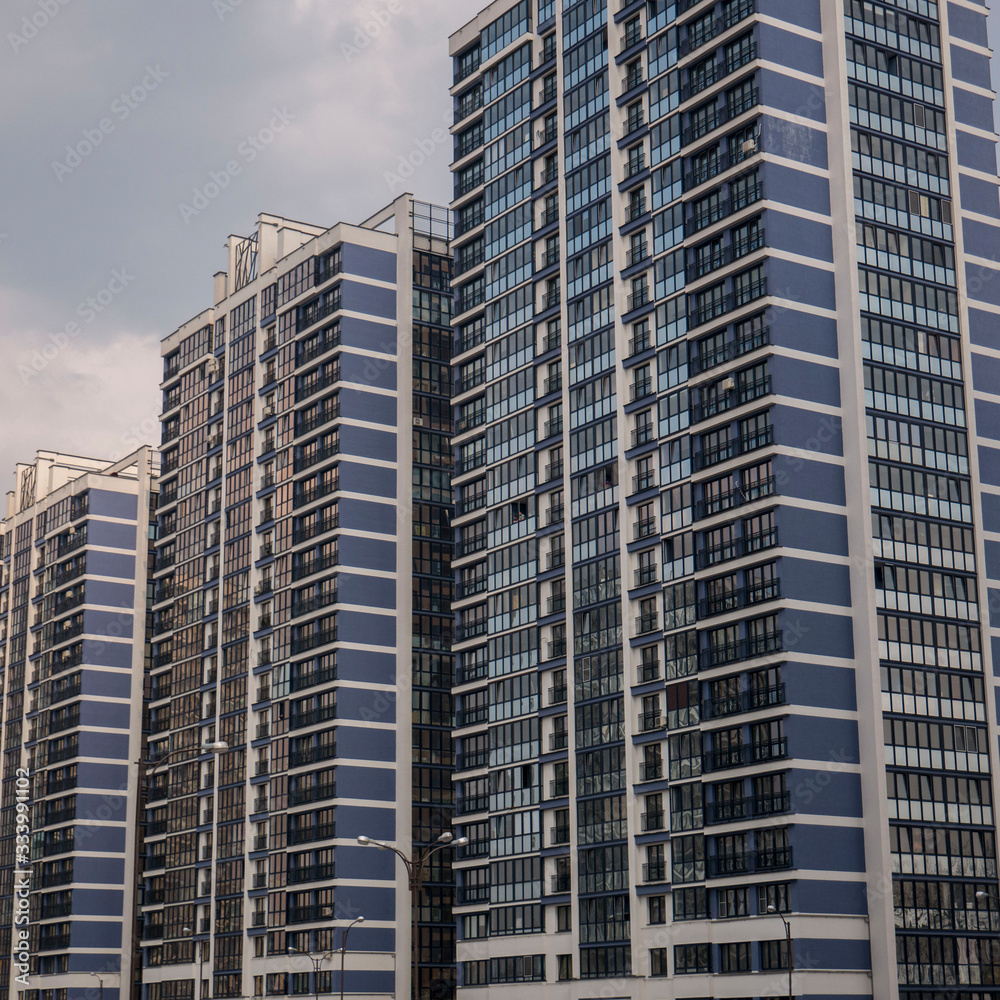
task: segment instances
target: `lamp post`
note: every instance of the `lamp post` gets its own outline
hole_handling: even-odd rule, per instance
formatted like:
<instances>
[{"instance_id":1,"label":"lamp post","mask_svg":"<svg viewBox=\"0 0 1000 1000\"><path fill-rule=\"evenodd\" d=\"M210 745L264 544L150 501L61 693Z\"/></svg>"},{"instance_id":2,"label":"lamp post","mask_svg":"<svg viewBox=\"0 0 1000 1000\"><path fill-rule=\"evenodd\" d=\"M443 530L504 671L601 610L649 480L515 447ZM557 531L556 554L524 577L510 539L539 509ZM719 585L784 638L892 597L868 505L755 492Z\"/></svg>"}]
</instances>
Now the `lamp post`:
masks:
<instances>
[{"instance_id":1,"label":"lamp post","mask_svg":"<svg viewBox=\"0 0 1000 1000\"><path fill-rule=\"evenodd\" d=\"M203 1000L203 982L204 942L197 938L193 938L195 945L198 950L198 971L197 990L194 992L198 1000ZM191 927L183 927L182 932L192 936L194 933Z\"/></svg>"},{"instance_id":2,"label":"lamp post","mask_svg":"<svg viewBox=\"0 0 1000 1000\"><path fill-rule=\"evenodd\" d=\"M197 747L181 747L167 753L161 758L142 759L137 762L144 771L145 775L151 775L175 758L183 754L187 754L196 749L199 754L206 753L219 754L229 749L229 745L223 741L213 741L202 744Z\"/></svg>"},{"instance_id":3,"label":"lamp post","mask_svg":"<svg viewBox=\"0 0 1000 1000\"><path fill-rule=\"evenodd\" d=\"M359 844L393 852L400 858L406 868L411 896L411 1000L419 1000L419 963L417 939L417 926L418 912L423 892L427 861L435 854L449 847L466 846L470 842L466 836L456 840L450 832L445 831L432 843L419 852L414 851L413 856L408 858L401 850L386 843L362 835L357 838Z\"/></svg>"},{"instance_id":4,"label":"lamp post","mask_svg":"<svg viewBox=\"0 0 1000 1000\"><path fill-rule=\"evenodd\" d=\"M88 973L98 979L99 987L99 1000L104 1000L104 988L103 979L98 973L94 972Z\"/></svg>"},{"instance_id":5,"label":"lamp post","mask_svg":"<svg viewBox=\"0 0 1000 1000\"><path fill-rule=\"evenodd\" d=\"M220 754L230 748L225 741L210 741L195 747L181 747L169 752L161 758L140 758L135 762L137 766L137 790L134 829L134 882L131 922L133 939L133 962L135 968L140 968L141 948L141 935L138 930L139 918L139 902L143 880L142 843L142 822L145 818L145 811L148 805L147 797L144 793L144 786L148 777L177 757L194 751L196 755L207 753ZM199 980L199 993L201 988Z\"/></svg>"},{"instance_id":6,"label":"lamp post","mask_svg":"<svg viewBox=\"0 0 1000 1000\"><path fill-rule=\"evenodd\" d=\"M342 935L341 956L340 997L344 1000L345 992L345 963L348 935L350 931L356 924L365 922L364 916L358 916L345 928Z\"/></svg>"},{"instance_id":7,"label":"lamp post","mask_svg":"<svg viewBox=\"0 0 1000 1000\"><path fill-rule=\"evenodd\" d=\"M792 941L790 924L783 914L773 904L767 906L767 913L778 915L784 925L786 933L786 946L788 966L788 1000L793 1000L793 960Z\"/></svg>"},{"instance_id":8,"label":"lamp post","mask_svg":"<svg viewBox=\"0 0 1000 1000\"><path fill-rule=\"evenodd\" d=\"M332 952L325 952L319 955L315 955L310 952L301 952L290 945L286 950L286 954L301 954L309 959L312 963L313 971L314 996L319 1000L320 991L319 986L319 974L322 969L322 963L326 960L332 957ZM326 912L329 908L324 908L324 917Z\"/></svg>"}]
</instances>

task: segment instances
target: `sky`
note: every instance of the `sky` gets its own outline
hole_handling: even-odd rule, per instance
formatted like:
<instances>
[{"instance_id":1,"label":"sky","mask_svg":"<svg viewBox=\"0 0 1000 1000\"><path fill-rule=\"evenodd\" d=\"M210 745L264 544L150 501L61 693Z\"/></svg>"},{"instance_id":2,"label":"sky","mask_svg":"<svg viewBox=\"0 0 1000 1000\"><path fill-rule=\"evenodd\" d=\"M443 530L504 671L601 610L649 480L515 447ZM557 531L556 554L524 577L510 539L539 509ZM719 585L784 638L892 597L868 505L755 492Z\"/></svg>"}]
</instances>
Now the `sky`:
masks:
<instances>
[{"instance_id":1,"label":"sky","mask_svg":"<svg viewBox=\"0 0 1000 1000\"><path fill-rule=\"evenodd\" d=\"M475 16L487 0L188 0L124 4L110 0L7 0L0 15L0 125L5 136L0 209L0 351L7 369L0 383L0 488L12 489L15 462L31 461L39 448L112 459L159 439L160 340L212 303L212 275L225 266L225 244L229 234L250 235L260 211L324 226L363 220L407 189L423 200L448 204L450 143L431 138L451 119L449 35ZM1000 38L1000 8L991 15L992 40Z\"/></svg>"}]
</instances>

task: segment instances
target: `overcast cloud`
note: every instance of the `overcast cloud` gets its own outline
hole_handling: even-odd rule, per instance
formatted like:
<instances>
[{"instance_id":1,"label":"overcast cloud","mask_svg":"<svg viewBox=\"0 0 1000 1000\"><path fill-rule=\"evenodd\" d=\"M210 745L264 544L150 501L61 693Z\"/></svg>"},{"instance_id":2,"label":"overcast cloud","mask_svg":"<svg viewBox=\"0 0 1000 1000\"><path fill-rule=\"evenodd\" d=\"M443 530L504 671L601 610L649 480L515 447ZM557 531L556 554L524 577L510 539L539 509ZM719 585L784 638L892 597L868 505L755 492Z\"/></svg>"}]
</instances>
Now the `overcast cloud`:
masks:
<instances>
[{"instance_id":1,"label":"overcast cloud","mask_svg":"<svg viewBox=\"0 0 1000 1000\"><path fill-rule=\"evenodd\" d=\"M0 214L0 346L8 371L0 386L0 487L11 488L14 462L30 460L40 447L108 458L158 438L159 340L211 303L212 274L225 265L224 244L230 233L249 234L262 211L321 225L360 221L407 189L423 200L448 203L450 143L441 144L403 187L392 185L399 163L450 119L448 35L474 16L486 0L175 0L157 3L113 3L108 0L8 0L0 17L0 112L4 141L4 202ZM217 196L212 185L228 177Z\"/></svg>"}]
</instances>

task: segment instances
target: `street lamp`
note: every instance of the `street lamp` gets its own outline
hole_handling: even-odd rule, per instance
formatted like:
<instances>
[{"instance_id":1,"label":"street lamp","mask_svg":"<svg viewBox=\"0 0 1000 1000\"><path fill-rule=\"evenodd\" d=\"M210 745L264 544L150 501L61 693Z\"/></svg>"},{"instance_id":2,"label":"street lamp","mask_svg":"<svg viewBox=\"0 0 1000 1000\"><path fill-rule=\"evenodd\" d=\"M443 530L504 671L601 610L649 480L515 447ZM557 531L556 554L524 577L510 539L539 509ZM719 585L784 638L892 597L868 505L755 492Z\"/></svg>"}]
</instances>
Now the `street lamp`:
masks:
<instances>
[{"instance_id":1,"label":"street lamp","mask_svg":"<svg viewBox=\"0 0 1000 1000\"><path fill-rule=\"evenodd\" d=\"M358 916L345 928L342 935L341 958L340 997L344 1000L345 992L345 962L348 936L349 932L356 924L365 922L364 916Z\"/></svg>"},{"instance_id":2,"label":"street lamp","mask_svg":"<svg viewBox=\"0 0 1000 1000\"><path fill-rule=\"evenodd\" d=\"M104 986L102 977L98 973L94 972L90 972L88 973L98 979L99 987L99 1000L104 1000Z\"/></svg>"},{"instance_id":3,"label":"street lamp","mask_svg":"<svg viewBox=\"0 0 1000 1000\"><path fill-rule=\"evenodd\" d=\"M987 900L996 903L1000 903L1000 897L990 892L982 890L977 890L974 897L978 900ZM991 932L993 927L992 910L988 915L988 922Z\"/></svg>"},{"instance_id":4,"label":"street lamp","mask_svg":"<svg viewBox=\"0 0 1000 1000\"><path fill-rule=\"evenodd\" d=\"M783 914L772 904L767 906L767 913L778 915L782 921L784 925L786 933L786 945L788 968L788 1000L793 1000L793 987L792 983L793 971L793 960L792 941L790 924Z\"/></svg>"},{"instance_id":5,"label":"street lamp","mask_svg":"<svg viewBox=\"0 0 1000 1000\"><path fill-rule=\"evenodd\" d=\"M135 762L137 766L137 791L135 813L134 834L133 907L131 915L131 924L135 929L138 919L138 908L143 880L142 847L142 824L148 804L147 798L144 794L144 786L149 777L172 760L183 754L189 754L194 750L196 754L209 753L219 754L229 749L229 745L223 741L208 741L197 747L181 747L169 752L161 758L141 758ZM139 933L133 932L133 960L136 967L140 967L141 950ZM199 993L202 988L199 980Z\"/></svg>"},{"instance_id":6,"label":"street lamp","mask_svg":"<svg viewBox=\"0 0 1000 1000\"><path fill-rule=\"evenodd\" d=\"M198 950L198 976L196 996L200 1000L204 997L203 982L203 966L205 953L204 942L197 938L193 938L195 944ZM189 927L186 926L182 928L182 932L193 937L194 931Z\"/></svg>"},{"instance_id":7,"label":"street lamp","mask_svg":"<svg viewBox=\"0 0 1000 1000\"><path fill-rule=\"evenodd\" d=\"M301 952L293 946L286 947L286 953L290 955L295 954L300 954L308 958L312 962L313 970L314 996L319 1000L320 991L319 974L322 969L322 963L332 957L332 952L328 951L316 956L310 952ZM330 908L324 908L323 912L323 916L332 915Z\"/></svg>"},{"instance_id":8,"label":"street lamp","mask_svg":"<svg viewBox=\"0 0 1000 1000\"><path fill-rule=\"evenodd\" d=\"M167 753L162 758L142 759L138 762L140 766L146 769L146 775L152 775L159 769L181 754L188 754L194 749L201 753L210 753L219 754L229 749L228 743L221 741L213 741L204 743L197 747L181 747Z\"/></svg>"},{"instance_id":9,"label":"street lamp","mask_svg":"<svg viewBox=\"0 0 1000 1000\"><path fill-rule=\"evenodd\" d=\"M466 836L454 840L452 833L445 831L434 842L412 857L407 857L401 850L386 843L372 839L366 836L358 836L357 840L359 844L393 852L401 859L407 871L411 898L411 1000L419 1000L419 962L417 940L417 925L418 911L423 891L427 861L436 853L449 847L465 846L470 842Z\"/></svg>"}]
</instances>

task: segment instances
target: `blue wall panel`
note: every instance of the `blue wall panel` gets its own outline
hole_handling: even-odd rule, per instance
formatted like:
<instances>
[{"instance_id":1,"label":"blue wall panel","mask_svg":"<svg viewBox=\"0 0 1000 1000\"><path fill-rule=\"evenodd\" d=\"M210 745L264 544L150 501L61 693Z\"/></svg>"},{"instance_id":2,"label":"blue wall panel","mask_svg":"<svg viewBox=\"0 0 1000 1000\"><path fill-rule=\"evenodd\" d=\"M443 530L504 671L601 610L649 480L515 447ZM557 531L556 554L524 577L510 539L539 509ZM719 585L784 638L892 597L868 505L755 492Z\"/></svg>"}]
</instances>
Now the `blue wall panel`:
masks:
<instances>
[{"instance_id":1,"label":"blue wall panel","mask_svg":"<svg viewBox=\"0 0 1000 1000\"><path fill-rule=\"evenodd\" d=\"M784 649L791 652L835 657L852 658L854 654L853 621L850 617L788 608L779 612L779 620L783 635Z\"/></svg>"},{"instance_id":2,"label":"blue wall panel","mask_svg":"<svg viewBox=\"0 0 1000 1000\"><path fill-rule=\"evenodd\" d=\"M395 325L372 321L353 316L344 316L340 322L341 341L344 346L359 348L380 353L393 355L397 354L398 338L398 331Z\"/></svg>"},{"instance_id":3,"label":"blue wall panel","mask_svg":"<svg viewBox=\"0 0 1000 1000\"><path fill-rule=\"evenodd\" d=\"M981 446L978 450L979 463L981 480L985 485L1000 485L1000 452L993 448ZM977 400L977 412L982 402ZM982 426L979 431L982 432Z\"/></svg>"},{"instance_id":4,"label":"blue wall panel","mask_svg":"<svg viewBox=\"0 0 1000 1000\"><path fill-rule=\"evenodd\" d=\"M124 896L123 891L98 889L80 887L73 890L72 897L73 910L74 914L80 913L100 915L119 914L123 912Z\"/></svg>"},{"instance_id":5,"label":"blue wall panel","mask_svg":"<svg viewBox=\"0 0 1000 1000\"><path fill-rule=\"evenodd\" d=\"M809 352L835 359L839 356L838 336L836 320L809 314L790 307L770 310L769 319L772 342L776 345L790 347L800 351Z\"/></svg>"},{"instance_id":6,"label":"blue wall panel","mask_svg":"<svg viewBox=\"0 0 1000 1000\"><path fill-rule=\"evenodd\" d=\"M767 245L771 248L811 257L815 259L833 262L832 238L832 229L828 224L781 211L777 209L771 209L767 215Z\"/></svg>"},{"instance_id":7,"label":"blue wall panel","mask_svg":"<svg viewBox=\"0 0 1000 1000\"><path fill-rule=\"evenodd\" d=\"M987 576L992 579L1000 579L1000 543L986 539L984 543L986 562Z\"/></svg>"},{"instance_id":8,"label":"blue wall panel","mask_svg":"<svg viewBox=\"0 0 1000 1000\"><path fill-rule=\"evenodd\" d=\"M131 698L131 675L123 672L112 672L104 670L85 669L82 674L81 683L84 696Z\"/></svg>"},{"instance_id":9,"label":"blue wall panel","mask_svg":"<svg viewBox=\"0 0 1000 1000\"><path fill-rule=\"evenodd\" d=\"M122 928L120 923L108 922L92 922L84 920L73 920L71 924L71 941L70 946L74 948L119 948L122 940Z\"/></svg>"},{"instance_id":10,"label":"blue wall panel","mask_svg":"<svg viewBox=\"0 0 1000 1000\"><path fill-rule=\"evenodd\" d=\"M846 487L843 467L826 462L810 461L799 458L778 455L772 462L776 483L776 489L779 494L802 499L844 506L846 502Z\"/></svg>"},{"instance_id":11,"label":"blue wall panel","mask_svg":"<svg viewBox=\"0 0 1000 1000\"><path fill-rule=\"evenodd\" d=\"M794 827L791 836L796 867L800 869L824 871L864 872L865 868L864 839L863 829L842 826L818 826L801 824Z\"/></svg>"},{"instance_id":12,"label":"blue wall panel","mask_svg":"<svg viewBox=\"0 0 1000 1000\"><path fill-rule=\"evenodd\" d=\"M86 567L88 575L92 576L113 577L128 579L134 579L136 562L134 555L96 551L88 551L86 559Z\"/></svg>"},{"instance_id":13,"label":"blue wall panel","mask_svg":"<svg viewBox=\"0 0 1000 1000\"><path fill-rule=\"evenodd\" d=\"M824 76L822 45L820 41L811 39L763 21L758 24L758 48L763 53L782 52L781 65L790 69L820 77ZM764 96L770 98L773 92L769 91ZM774 105L773 101L768 99L767 104ZM822 102L822 90L819 98ZM799 6L808 6L800 3Z\"/></svg>"},{"instance_id":14,"label":"blue wall panel","mask_svg":"<svg viewBox=\"0 0 1000 1000\"><path fill-rule=\"evenodd\" d=\"M342 309L388 319L396 319L397 298L395 289L389 289L363 284L345 278L341 283Z\"/></svg>"},{"instance_id":15,"label":"blue wall panel","mask_svg":"<svg viewBox=\"0 0 1000 1000\"><path fill-rule=\"evenodd\" d=\"M828 164L828 147L825 133L816 128L769 116L765 114L761 126L761 148L775 155L812 166L826 168ZM768 164L768 174L774 168L774 164ZM829 199L828 193L823 199L828 205ZM764 196L769 196L766 190Z\"/></svg>"},{"instance_id":16,"label":"blue wall panel","mask_svg":"<svg viewBox=\"0 0 1000 1000\"><path fill-rule=\"evenodd\" d=\"M128 639L132 637L133 617L130 611L117 613L99 610L84 610L84 627L86 632L92 635L107 636L113 639Z\"/></svg>"},{"instance_id":17,"label":"blue wall panel","mask_svg":"<svg viewBox=\"0 0 1000 1000\"><path fill-rule=\"evenodd\" d=\"M826 122L825 96L822 88L783 73L768 69L757 72L760 83L761 103L770 108L819 123ZM802 39L787 35L787 47L781 49L783 64L784 53L802 48ZM822 57L816 58L815 49L819 48L818 43L813 43L814 53L810 63L814 67L808 71L822 76Z\"/></svg>"},{"instance_id":18,"label":"blue wall panel","mask_svg":"<svg viewBox=\"0 0 1000 1000\"><path fill-rule=\"evenodd\" d=\"M803 28L819 33L822 29L822 24L819 0L759 0L758 7L761 13Z\"/></svg>"},{"instance_id":19,"label":"blue wall panel","mask_svg":"<svg viewBox=\"0 0 1000 1000\"><path fill-rule=\"evenodd\" d=\"M111 517L118 519L135 521L137 516L137 509L138 501L136 495L98 489L90 489L89 494L89 511L91 515Z\"/></svg>"},{"instance_id":20,"label":"blue wall panel","mask_svg":"<svg viewBox=\"0 0 1000 1000\"><path fill-rule=\"evenodd\" d=\"M997 326L994 315L975 308L969 307L969 334L971 343L995 349L1000 347L1000 331ZM997 234L997 239L1000 240L1000 227L995 228L991 227L991 231ZM974 367L976 362L974 357L973 362Z\"/></svg>"},{"instance_id":21,"label":"blue wall panel","mask_svg":"<svg viewBox=\"0 0 1000 1000\"><path fill-rule=\"evenodd\" d=\"M785 404L778 404L771 408L772 422L775 428L774 434L776 443L793 448L839 457L843 455L842 434L842 425L839 417Z\"/></svg>"},{"instance_id":22,"label":"blue wall panel","mask_svg":"<svg viewBox=\"0 0 1000 1000\"><path fill-rule=\"evenodd\" d=\"M955 80L969 83L975 86L991 89L991 82L989 60L987 56L972 52L962 46L952 45L950 48L952 64L952 75Z\"/></svg>"},{"instance_id":23,"label":"blue wall panel","mask_svg":"<svg viewBox=\"0 0 1000 1000\"><path fill-rule=\"evenodd\" d=\"M396 473L394 469L359 464L344 460L339 464L341 491L391 498L396 497Z\"/></svg>"},{"instance_id":24,"label":"blue wall panel","mask_svg":"<svg viewBox=\"0 0 1000 1000\"><path fill-rule=\"evenodd\" d=\"M78 850L74 860L74 881L78 883L107 884L115 886L120 886L124 884L124 859L120 857L103 857ZM123 850L125 829L121 829L122 836L121 845L117 850Z\"/></svg>"},{"instance_id":25,"label":"blue wall panel","mask_svg":"<svg viewBox=\"0 0 1000 1000\"><path fill-rule=\"evenodd\" d=\"M1000 358L992 358L987 354L972 353L972 387L979 392L1000 393Z\"/></svg>"},{"instance_id":26,"label":"blue wall panel","mask_svg":"<svg viewBox=\"0 0 1000 1000\"><path fill-rule=\"evenodd\" d=\"M395 609L395 580L390 578L367 576L342 571L339 575L339 596L341 603L393 610Z\"/></svg>"},{"instance_id":27,"label":"blue wall panel","mask_svg":"<svg viewBox=\"0 0 1000 1000\"><path fill-rule=\"evenodd\" d=\"M343 688L338 692L337 713L339 719L390 724L396 722L397 701L395 692L386 692L352 688Z\"/></svg>"},{"instance_id":28,"label":"blue wall panel","mask_svg":"<svg viewBox=\"0 0 1000 1000\"><path fill-rule=\"evenodd\" d=\"M369 650L349 649L345 648L338 651L338 662L337 671L338 677L344 680L362 680L374 684L394 684L396 667L394 654Z\"/></svg>"},{"instance_id":29,"label":"blue wall panel","mask_svg":"<svg viewBox=\"0 0 1000 1000\"><path fill-rule=\"evenodd\" d=\"M973 43L984 47L988 45L987 24L985 13L978 13L949 1L947 5L947 18L949 31L952 37Z\"/></svg>"},{"instance_id":30,"label":"blue wall panel","mask_svg":"<svg viewBox=\"0 0 1000 1000\"><path fill-rule=\"evenodd\" d=\"M995 225L969 218L964 218L962 223L965 252L970 255L991 259L995 256L998 239L1000 239L1000 231Z\"/></svg>"},{"instance_id":31,"label":"blue wall panel","mask_svg":"<svg viewBox=\"0 0 1000 1000\"><path fill-rule=\"evenodd\" d=\"M782 676L786 686L788 703L834 710L853 711L857 708L855 672L853 668L826 665L786 662L782 668Z\"/></svg>"},{"instance_id":32,"label":"blue wall panel","mask_svg":"<svg viewBox=\"0 0 1000 1000\"><path fill-rule=\"evenodd\" d=\"M394 802L396 795L396 772L392 769L363 767L344 764L337 767L336 779L338 796L347 799L368 799Z\"/></svg>"},{"instance_id":33,"label":"blue wall panel","mask_svg":"<svg viewBox=\"0 0 1000 1000\"><path fill-rule=\"evenodd\" d=\"M102 641L98 639L83 639L83 651L84 663L90 665L123 668L130 668L132 661L132 646L130 642L122 642Z\"/></svg>"},{"instance_id":34,"label":"blue wall panel","mask_svg":"<svg viewBox=\"0 0 1000 1000\"><path fill-rule=\"evenodd\" d=\"M954 96L955 116L957 122L985 130L993 131L993 101L989 98L957 87L952 90Z\"/></svg>"},{"instance_id":35,"label":"blue wall panel","mask_svg":"<svg viewBox=\"0 0 1000 1000\"><path fill-rule=\"evenodd\" d=\"M83 788L87 787L117 791L126 787L128 776L128 769L130 764L95 761L80 761L78 765L78 787Z\"/></svg>"},{"instance_id":36,"label":"blue wall panel","mask_svg":"<svg viewBox=\"0 0 1000 1000\"><path fill-rule=\"evenodd\" d=\"M838 765L859 763L857 723L849 719L833 719L811 716L792 715L786 719L785 727L791 752L799 759L829 761ZM797 866L806 869L814 866L807 864Z\"/></svg>"},{"instance_id":37,"label":"blue wall panel","mask_svg":"<svg viewBox=\"0 0 1000 1000\"><path fill-rule=\"evenodd\" d=\"M392 729L375 729L359 725L345 723L338 728L337 737L337 752L339 758L390 762L395 761L396 734ZM391 692L385 699L387 703L392 696Z\"/></svg>"},{"instance_id":38,"label":"blue wall panel","mask_svg":"<svg viewBox=\"0 0 1000 1000\"><path fill-rule=\"evenodd\" d=\"M971 299L995 305L1000 305L1000 271L982 264L969 262L966 266L966 288ZM992 196L991 200L986 199L984 192L977 192L975 204L982 207L983 215L991 213L995 216L1000 216L1000 204L995 187L983 184L983 188L989 191Z\"/></svg>"},{"instance_id":39,"label":"blue wall panel","mask_svg":"<svg viewBox=\"0 0 1000 1000\"><path fill-rule=\"evenodd\" d=\"M848 608L851 604L850 567L782 556L778 564L778 573L781 583L782 596L803 602L832 604Z\"/></svg>"},{"instance_id":40,"label":"blue wall panel","mask_svg":"<svg viewBox=\"0 0 1000 1000\"><path fill-rule=\"evenodd\" d=\"M837 367L781 356L772 356L767 363L773 376L773 388L777 394L805 400L817 404L835 406L840 405L840 373Z\"/></svg>"},{"instance_id":41,"label":"blue wall panel","mask_svg":"<svg viewBox=\"0 0 1000 1000\"><path fill-rule=\"evenodd\" d=\"M971 135L967 132L957 131L955 135L955 144L958 161L961 166L985 172L995 172L997 168L996 143L979 135Z\"/></svg>"},{"instance_id":42,"label":"blue wall panel","mask_svg":"<svg viewBox=\"0 0 1000 1000\"><path fill-rule=\"evenodd\" d=\"M392 842L395 838L395 806L385 808L338 805L336 811L337 836L353 840L360 835L365 835L374 839ZM375 848L363 848L375 854Z\"/></svg>"},{"instance_id":43,"label":"blue wall panel","mask_svg":"<svg viewBox=\"0 0 1000 1000\"><path fill-rule=\"evenodd\" d=\"M338 503L339 524L344 528L358 529L386 535L395 535L399 511L396 505L348 497L344 497Z\"/></svg>"},{"instance_id":44,"label":"blue wall panel","mask_svg":"<svg viewBox=\"0 0 1000 1000\"><path fill-rule=\"evenodd\" d=\"M396 543L388 540L364 538L344 534L339 541L340 565L365 569L391 572L395 569Z\"/></svg>"},{"instance_id":45,"label":"blue wall panel","mask_svg":"<svg viewBox=\"0 0 1000 1000\"><path fill-rule=\"evenodd\" d=\"M796 911L823 914L868 914L867 883L863 882L808 880L800 880L793 891L793 906Z\"/></svg>"},{"instance_id":46,"label":"blue wall panel","mask_svg":"<svg viewBox=\"0 0 1000 1000\"><path fill-rule=\"evenodd\" d=\"M124 703L92 702L84 700L81 706L80 724L88 728L115 729L129 729L130 706Z\"/></svg>"},{"instance_id":47,"label":"blue wall panel","mask_svg":"<svg viewBox=\"0 0 1000 1000\"><path fill-rule=\"evenodd\" d=\"M830 768L821 770L793 769L787 780L790 791L793 812L815 815L862 818L863 810L860 775L836 769L835 762Z\"/></svg>"},{"instance_id":48,"label":"blue wall panel","mask_svg":"<svg viewBox=\"0 0 1000 1000\"><path fill-rule=\"evenodd\" d=\"M80 731L79 736L80 757L106 758L122 760L128 760L128 735L115 733Z\"/></svg>"},{"instance_id":49,"label":"blue wall panel","mask_svg":"<svg viewBox=\"0 0 1000 1000\"><path fill-rule=\"evenodd\" d=\"M982 493L980 497L980 504L983 517L983 527L985 531L994 532L1000 532L1000 495Z\"/></svg>"},{"instance_id":50,"label":"blue wall panel","mask_svg":"<svg viewBox=\"0 0 1000 1000\"><path fill-rule=\"evenodd\" d=\"M768 262L767 273L769 294L801 303L805 302L811 306L832 310L836 307L835 277L832 272L800 263L773 257Z\"/></svg>"},{"instance_id":51,"label":"blue wall panel","mask_svg":"<svg viewBox=\"0 0 1000 1000\"><path fill-rule=\"evenodd\" d=\"M372 392L350 386L345 384L339 391L339 396L342 414L352 419L395 427L397 419L396 404L396 397ZM352 362L351 371L358 370L356 381L369 384L363 364L359 358ZM395 372L392 377L395 382Z\"/></svg>"},{"instance_id":52,"label":"blue wall panel","mask_svg":"<svg viewBox=\"0 0 1000 1000\"><path fill-rule=\"evenodd\" d=\"M395 390L397 385L396 362L388 358L375 358L346 352L341 352L341 380L363 386L373 386L388 390ZM364 412L350 415L364 420Z\"/></svg>"},{"instance_id":53,"label":"blue wall panel","mask_svg":"<svg viewBox=\"0 0 1000 1000\"><path fill-rule=\"evenodd\" d=\"M115 583L104 581L88 579L86 583L85 594L85 603L93 605L101 605L111 607L132 609L135 602L135 584ZM88 563L88 573L90 568Z\"/></svg>"},{"instance_id":54,"label":"blue wall panel","mask_svg":"<svg viewBox=\"0 0 1000 1000\"><path fill-rule=\"evenodd\" d=\"M389 252L351 243L345 241L342 245L342 254L343 272L348 275L352 274L395 284L397 275L397 262L396 255Z\"/></svg>"},{"instance_id":55,"label":"blue wall panel","mask_svg":"<svg viewBox=\"0 0 1000 1000\"><path fill-rule=\"evenodd\" d=\"M346 881L363 881L363 886L344 886L344 907L354 909L371 919L393 920L394 888L390 885L382 886L380 882L390 883L394 880L396 855L354 844L349 846L339 846L334 849L337 878ZM369 913L369 892L371 892L371 913ZM365 835L375 837L374 833L361 832ZM352 930L351 941L355 941Z\"/></svg>"},{"instance_id":56,"label":"blue wall panel","mask_svg":"<svg viewBox=\"0 0 1000 1000\"><path fill-rule=\"evenodd\" d=\"M832 938L820 939L797 938L792 942L796 968L867 971L871 969L871 959L869 942L865 940L849 940ZM808 1000L821 1000L811 993Z\"/></svg>"},{"instance_id":57,"label":"blue wall panel","mask_svg":"<svg viewBox=\"0 0 1000 1000\"><path fill-rule=\"evenodd\" d=\"M374 460L389 462L394 462L396 458L396 435L390 432L344 424L340 430L340 442L342 451L346 454L361 456Z\"/></svg>"},{"instance_id":58,"label":"blue wall panel","mask_svg":"<svg viewBox=\"0 0 1000 1000\"><path fill-rule=\"evenodd\" d=\"M829 181L817 175L768 161L762 172L764 180L764 194L767 199L783 204L821 214L829 214L830 208ZM798 295L789 295L790 298L801 298L801 287Z\"/></svg>"},{"instance_id":59,"label":"blue wall panel","mask_svg":"<svg viewBox=\"0 0 1000 1000\"><path fill-rule=\"evenodd\" d=\"M845 516L814 510L784 506L778 509L776 517L779 529L779 543L783 546L847 556L848 552L847 521Z\"/></svg>"}]
</instances>

